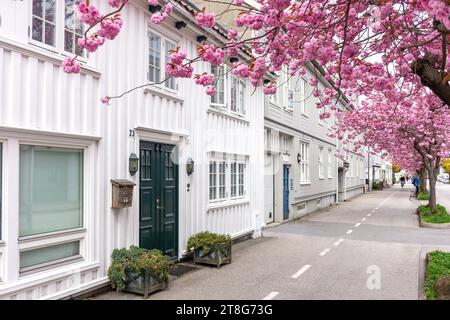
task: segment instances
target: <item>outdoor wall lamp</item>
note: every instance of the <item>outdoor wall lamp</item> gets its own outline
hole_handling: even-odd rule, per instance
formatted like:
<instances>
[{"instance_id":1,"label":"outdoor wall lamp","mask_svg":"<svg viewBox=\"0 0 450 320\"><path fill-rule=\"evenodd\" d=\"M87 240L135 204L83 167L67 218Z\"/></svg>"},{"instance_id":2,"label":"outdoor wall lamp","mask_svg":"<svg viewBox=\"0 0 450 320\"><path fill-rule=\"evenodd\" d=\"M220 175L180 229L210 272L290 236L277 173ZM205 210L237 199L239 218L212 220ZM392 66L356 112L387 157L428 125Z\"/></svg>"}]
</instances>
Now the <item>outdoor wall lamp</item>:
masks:
<instances>
[{"instance_id":1,"label":"outdoor wall lamp","mask_svg":"<svg viewBox=\"0 0 450 320\"><path fill-rule=\"evenodd\" d=\"M175 27L179 30L187 26L186 22L182 21L178 21L176 22L175 23Z\"/></svg>"},{"instance_id":2,"label":"outdoor wall lamp","mask_svg":"<svg viewBox=\"0 0 450 320\"><path fill-rule=\"evenodd\" d=\"M139 159L135 153L131 153L129 157L129 171L131 175L135 175L138 170Z\"/></svg>"},{"instance_id":3,"label":"outdoor wall lamp","mask_svg":"<svg viewBox=\"0 0 450 320\"><path fill-rule=\"evenodd\" d=\"M162 6L158 4L158 5L155 6L149 5L149 9L148 10L153 13L154 13L161 10L162 8Z\"/></svg>"},{"instance_id":4,"label":"outdoor wall lamp","mask_svg":"<svg viewBox=\"0 0 450 320\"><path fill-rule=\"evenodd\" d=\"M194 163L193 159L189 157L186 162L186 171L188 176L192 174L194 171Z\"/></svg>"},{"instance_id":5,"label":"outdoor wall lamp","mask_svg":"<svg viewBox=\"0 0 450 320\"><path fill-rule=\"evenodd\" d=\"M206 41L207 39L208 38L204 35L200 35L198 36L197 37L197 42L201 43L202 42Z\"/></svg>"},{"instance_id":6,"label":"outdoor wall lamp","mask_svg":"<svg viewBox=\"0 0 450 320\"><path fill-rule=\"evenodd\" d=\"M301 155L299 152L297 155L297 162L300 163L301 161Z\"/></svg>"},{"instance_id":7,"label":"outdoor wall lamp","mask_svg":"<svg viewBox=\"0 0 450 320\"><path fill-rule=\"evenodd\" d=\"M239 61L239 58L237 57L230 57L229 59L230 63L234 63Z\"/></svg>"}]
</instances>

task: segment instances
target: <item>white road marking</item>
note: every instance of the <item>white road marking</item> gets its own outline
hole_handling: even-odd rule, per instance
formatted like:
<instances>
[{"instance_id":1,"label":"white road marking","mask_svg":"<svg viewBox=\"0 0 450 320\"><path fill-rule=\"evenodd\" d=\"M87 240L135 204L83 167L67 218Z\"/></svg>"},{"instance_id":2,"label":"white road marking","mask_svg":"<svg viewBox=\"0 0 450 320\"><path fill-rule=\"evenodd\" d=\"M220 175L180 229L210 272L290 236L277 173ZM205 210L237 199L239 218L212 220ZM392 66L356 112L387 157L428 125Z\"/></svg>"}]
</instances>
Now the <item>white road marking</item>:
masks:
<instances>
[{"instance_id":1,"label":"white road marking","mask_svg":"<svg viewBox=\"0 0 450 320\"><path fill-rule=\"evenodd\" d=\"M364 221L368 218L362 218L361 221Z\"/></svg>"},{"instance_id":2,"label":"white road marking","mask_svg":"<svg viewBox=\"0 0 450 320\"><path fill-rule=\"evenodd\" d=\"M351 229L347 231L347 234L350 234L354 231Z\"/></svg>"},{"instance_id":3,"label":"white road marking","mask_svg":"<svg viewBox=\"0 0 450 320\"><path fill-rule=\"evenodd\" d=\"M335 242L334 245L335 246L337 246L341 244L344 240L345 239L341 238Z\"/></svg>"},{"instance_id":4,"label":"white road marking","mask_svg":"<svg viewBox=\"0 0 450 320\"><path fill-rule=\"evenodd\" d=\"M271 292L271 293L262 299L263 300L270 300L272 299L280 293L278 292Z\"/></svg>"},{"instance_id":5,"label":"white road marking","mask_svg":"<svg viewBox=\"0 0 450 320\"><path fill-rule=\"evenodd\" d=\"M293 273L292 278L297 279L297 278L311 267L311 265L306 265L304 266L298 271L294 274Z\"/></svg>"},{"instance_id":6,"label":"white road marking","mask_svg":"<svg viewBox=\"0 0 450 320\"><path fill-rule=\"evenodd\" d=\"M355 224L355 227L359 227L361 224L362 223L359 223Z\"/></svg>"},{"instance_id":7,"label":"white road marking","mask_svg":"<svg viewBox=\"0 0 450 320\"><path fill-rule=\"evenodd\" d=\"M370 213L366 216L370 217L372 214Z\"/></svg>"},{"instance_id":8,"label":"white road marking","mask_svg":"<svg viewBox=\"0 0 450 320\"><path fill-rule=\"evenodd\" d=\"M327 248L323 250L320 254L320 256L323 256L328 253L331 249L329 248Z\"/></svg>"}]
</instances>

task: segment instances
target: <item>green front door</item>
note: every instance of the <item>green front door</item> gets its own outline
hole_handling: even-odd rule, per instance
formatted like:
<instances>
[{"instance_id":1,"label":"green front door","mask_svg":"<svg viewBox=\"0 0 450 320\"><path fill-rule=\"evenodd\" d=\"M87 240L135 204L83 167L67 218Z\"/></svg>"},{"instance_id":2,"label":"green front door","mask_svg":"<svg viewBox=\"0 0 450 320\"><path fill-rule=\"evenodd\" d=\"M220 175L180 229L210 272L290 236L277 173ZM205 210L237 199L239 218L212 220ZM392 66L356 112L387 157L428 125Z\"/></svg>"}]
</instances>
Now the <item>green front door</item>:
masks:
<instances>
[{"instance_id":1,"label":"green front door","mask_svg":"<svg viewBox=\"0 0 450 320\"><path fill-rule=\"evenodd\" d=\"M174 162L173 155L175 146L171 145L140 141L140 214L139 235L140 247L148 249L158 249L173 259L177 259L178 255L178 167Z\"/></svg>"}]
</instances>

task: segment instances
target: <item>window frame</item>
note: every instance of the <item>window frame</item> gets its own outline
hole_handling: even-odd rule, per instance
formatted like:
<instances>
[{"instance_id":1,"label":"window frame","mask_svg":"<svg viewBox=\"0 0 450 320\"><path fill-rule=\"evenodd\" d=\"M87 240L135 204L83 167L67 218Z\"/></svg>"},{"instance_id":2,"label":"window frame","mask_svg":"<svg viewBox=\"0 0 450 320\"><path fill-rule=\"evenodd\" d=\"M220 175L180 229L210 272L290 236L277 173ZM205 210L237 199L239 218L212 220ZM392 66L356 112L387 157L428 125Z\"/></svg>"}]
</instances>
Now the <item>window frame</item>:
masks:
<instances>
[{"instance_id":1,"label":"window frame","mask_svg":"<svg viewBox=\"0 0 450 320\"><path fill-rule=\"evenodd\" d=\"M332 179L333 178L332 171L332 149L328 149L328 155L327 153L328 158L327 169L327 175L328 179Z\"/></svg>"},{"instance_id":2,"label":"window frame","mask_svg":"<svg viewBox=\"0 0 450 320\"><path fill-rule=\"evenodd\" d=\"M238 116L245 117L246 113L246 106L245 108L246 100L246 81L242 78L232 74L230 76L230 87L229 96L230 96L229 100L230 112ZM232 91L234 83L235 80L236 82L236 110L232 110ZM243 87L240 86L242 85Z\"/></svg>"},{"instance_id":3,"label":"window frame","mask_svg":"<svg viewBox=\"0 0 450 320\"><path fill-rule=\"evenodd\" d=\"M208 162L208 206L225 205L244 200L248 198L248 158L244 156L231 156L221 157L210 156ZM225 163L225 197L220 199L219 195L219 162ZM210 166L211 161L216 163L216 172L214 173L216 176L216 198L211 199L210 194L211 186L209 177L211 176ZM236 194L233 195L232 191L233 185L236 189ZM235 175L235 184L232 184L232 176ZM232 172L233 165L235 164L236 172ZM243 169L242 175L240 172L240 165ZM242 183L240 183L240 175L243 179ZM240 186L243 190L241 195L240 193Z\"/></svg>"},{"instance_id":4,"label":"window frame","mask_svg":"<svg viewBox=\"0 0 450 320\"><path fill-rule=\"evenodd\" d=\"M65 11L65 1L60 1L56 0L55 19L55 46L52 46L40 41L33 39L32 35L33 31L33 0L29 0L28 17L28 43L30 44L61 55L66 56L72 56L76 53L72 52L65 51ZM88 53L86 50L82 50L82 54L78 56L78 60L82 62L86 63L88 58ZM86 24L82 23L84 33Z\"/></svg>"},{"instance_id":5,"label":"window frame","mask_svg":"<svg viewBox=\"0 0 450 320\"><path fill-rule=\"evenodd\" d=\"M210 64L210 66L209 71L214 75L215 79L213 84L217 87L218 79L218 75L214 70L213 72L213 68L216 68L221 76L223 84L223 103L217 102L212 102L213 96L210 97L210 105L214 107L226 110L228 109L227 93L227 89L228 85L227 84L228 74L226 73L226 69L225 65L214 65ZM219 70L223 70L222 71L221 75ZM216 93L214 96L216 96L217 92Z\"/></svg>"},{"instance_id":6,"label":"window frame","mask_svg":"<svg viewBox=\"0 0 450 320\"><path fill-rule=\"evenodd\" d=\"M302 185L311 184L310 169L310 162L309 151L310 143L306 141L300 140L300 149L299 147L300 155L300 184Z\"/></svg>"},{"instance_id":7,"label":"window frame","mask_svg":"<svg viewBox=\"0 0 450 320\"><path fill-rule=\"evenodd\" d=\"M90 145L84 145L70 144L46 141L36 141L28 139L20 139L18 142L19 158L20 156L20 145L26 145L62 148L83 150L82 163L82 188L83 186L82 194L83 200L82 204L81 227L50 232L32 235L22 236L19 235L19 230L17 230L18 248L18 266L20 266L20 252L43 248L68 242L79 241L79 253L77 256L59 259L36 265L18 269L20 277L72 263L85 260L87 255L86 241L87 235L87 230L89 223L89 214L92 210L89 203L89 193L93 191L92 180L88 178L91 170L91 165L87 162L91 161L92 156L89 149ZM20 224L19 216L17 216L18 224ZM19 177L16 178L19 186ZM19 215L19 203L18 208L17 215Z\"/></svg>"},{"instance_id":8,"label":"window frame","mask_svg":"<svg viewBox=\"0 0 450 320\"><path fill-rule=\"evenodd\" d=\"M169 55L165 49L168 42L173 44L177 48L180 42L179 38L165 32L154 26L149 24L147 29L146 36L146 53L144 56L146 68L146 74L145 81L150 84L153 84L153 86L160 89L165 90L174 94L178 94L179 88L177 79L172 77L174 85L174 89L165 85L169 82L167 81L158 85L157 83L162 81L166 77L165 66L166 62L168 62ZM160 68L159 81L150 81L149 77L150 73L150 65L149 61L150 47L150 34L153 34L159 37L160 41L160 50L159 54L160 64Z\"/></svg>"},{"instance_id":9,"label":"window frame","mask_svg":"<svg viewBox=\"0 0 450 320\"><path fill-rule=\"evenodd\" d=\"M318 162L319 166L318 168L319 174L319 179L325 179L324 170L325 169L324 165L323 152L324 148L321 146L319 146Z\"/></svg>"}]
</instances>

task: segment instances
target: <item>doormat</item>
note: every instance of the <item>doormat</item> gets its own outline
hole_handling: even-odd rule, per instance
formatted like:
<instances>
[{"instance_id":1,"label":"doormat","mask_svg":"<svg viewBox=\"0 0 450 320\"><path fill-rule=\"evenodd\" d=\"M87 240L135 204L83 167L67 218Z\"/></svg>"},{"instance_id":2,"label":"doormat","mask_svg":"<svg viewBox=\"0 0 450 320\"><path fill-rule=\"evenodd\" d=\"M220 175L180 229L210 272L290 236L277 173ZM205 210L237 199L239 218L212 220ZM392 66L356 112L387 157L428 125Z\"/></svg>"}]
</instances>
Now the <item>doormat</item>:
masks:
<instances>
[{"instance_id":1,"label":"doormat","mask_svg":"<svg viewBox=\"0 0 450 320\"><path fill-rule=\"evenodd\" d=\"M181 264L175 264L171 270L170 270L169 274L173 276L180 276L193 271L196 270L200 269L199 268L194 266Z\"/></svg>"}]
</instances>

